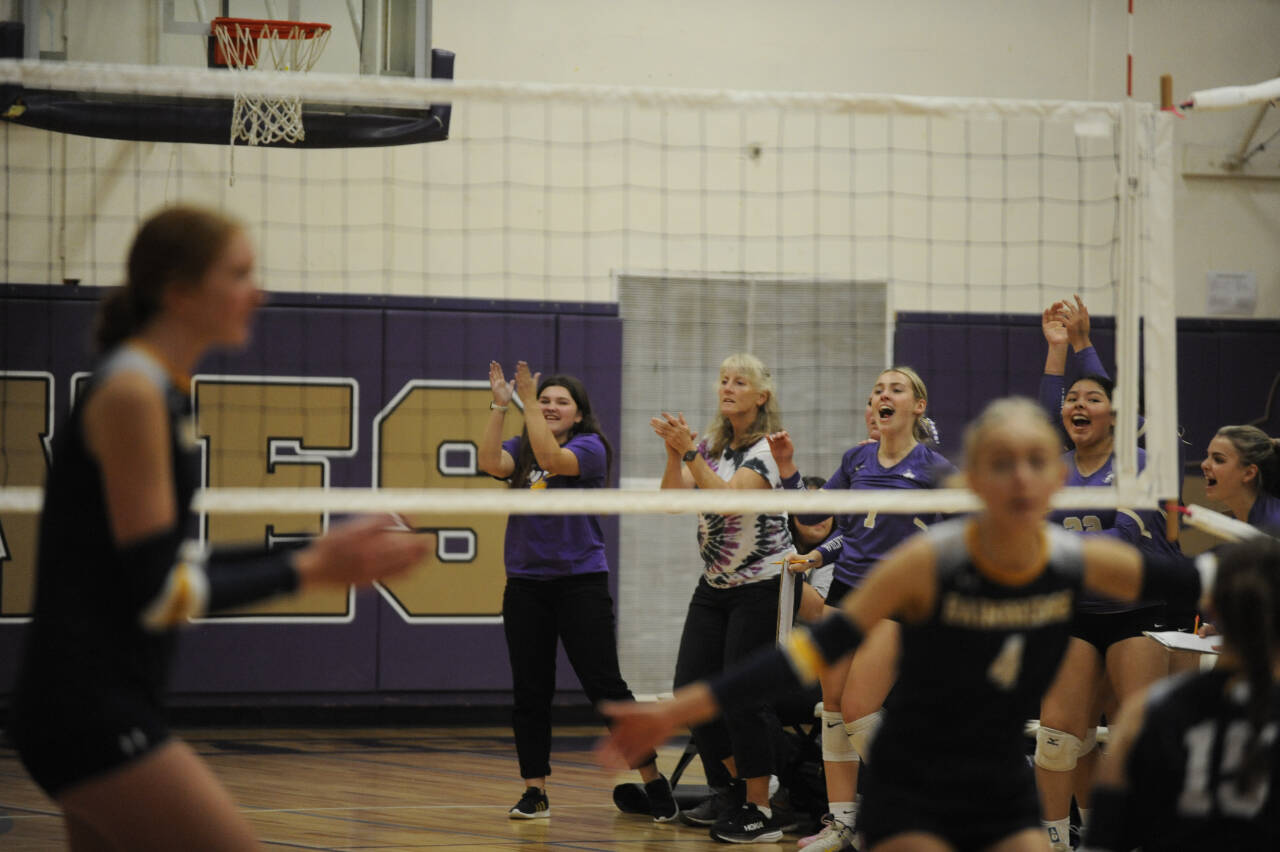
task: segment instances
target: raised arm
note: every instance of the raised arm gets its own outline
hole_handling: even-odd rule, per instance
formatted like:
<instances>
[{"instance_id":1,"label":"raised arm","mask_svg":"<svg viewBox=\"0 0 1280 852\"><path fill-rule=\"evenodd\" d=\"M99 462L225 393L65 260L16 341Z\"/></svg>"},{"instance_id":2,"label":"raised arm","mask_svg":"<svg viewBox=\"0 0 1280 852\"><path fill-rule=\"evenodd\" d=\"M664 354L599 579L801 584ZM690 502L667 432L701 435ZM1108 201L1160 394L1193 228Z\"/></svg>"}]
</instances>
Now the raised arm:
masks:
<instances>
[{"instance_id":1,"label":"raised arm","mask_svg":"<svg viewBox=\"0 0 1280 852\"><path fill-rule=\"evenodd\" d=\"M489 415L477 454L477 465L480 470L499 479L507 479L514 471L515 463L511 455L502 448L502 434L506 412L512 400L515 382L506 380L501 367L496 361L491 361L489 367L489 378L493 397Z\"/></svg>"},{"instance_id":2,"label":"raised arm","mask_svg":"<svg viewBox=\"0 0 1280 852\"><path fill-rule=\"evenodd\" d=\"M1047 343L1046 359L1040 383L1038 396L1041 407L1049 414L1051 422L1058 423L1061 417L1062 400L1064 391L1064 376L1068 359L1068 333L1061 314L1065 302L1055 302L1042 312L1042 331Z\"/></svg>"},{"instance_id":3,"label":"raised arm","mask_svg":"<svg viewBox=\"0 0 1280 852\"><path fill-rule=\"evenodd\" d=\"M650 425L657 436L662 439L666 455L666 460L660 488L665 489L686 489L695 487L694 477L683 461L683 455L686 451L681 449L685 444L674 423L684 423L683 414L671 415L664 412L660 416L651 418ZM689 444L696 440L696 432L689 431Z\"/></svg>"},{"instance_id":4,"label":"raised arm","mask_svg":"<svg viewBox=\"0 0 1280 852\"><path fill-rule=\"evenodd\" d=\"M564 476L576 476L580 473L579 460L575 454L558 443L543 415L538 395L538 381L541 374L531 374L527 362L517 361L515 380L515 390L523 404L526 431L531 448L538 465L549 474Z\"/></svg>"},{"instance_id":5,"label":"raised arm","mask_svg":"<svg viewBox=\"0 0 1280 852\"><path fill-rule=\"evenodd\" d=\"M804 485L801 480L800 473L794 462L794 445L787 430L782 430L771 434L766 437L770 451L778 467L779 474L784 483L784 487L788 487L804 490Z\"/></svg>"},{"instance_id":6,"label":"raised arm","mask_svg":"<svg viewBox=\"0 0 1280 852\"><path fill-rule=\"evenodd\" d=\"M1065 381L1068 387L1082 376L1092 375L1112 378L1103 365L1090 337L1091 324L1088 310L1079 296L1074 295L1074 305L1064 302L1060 315L1067 331L1072 357L1068 359Z\"/></svg>"}]
</instances>

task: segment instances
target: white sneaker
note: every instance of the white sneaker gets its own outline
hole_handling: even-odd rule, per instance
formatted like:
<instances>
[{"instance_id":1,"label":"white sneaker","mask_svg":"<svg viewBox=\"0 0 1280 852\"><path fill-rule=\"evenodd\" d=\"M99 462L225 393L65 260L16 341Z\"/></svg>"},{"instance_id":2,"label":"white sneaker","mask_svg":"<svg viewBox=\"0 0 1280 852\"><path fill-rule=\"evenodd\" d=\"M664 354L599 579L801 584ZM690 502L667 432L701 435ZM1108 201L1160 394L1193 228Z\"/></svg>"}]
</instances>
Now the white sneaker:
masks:
<instances>
[{"instance_id":1,"label":"white sneaker","mask_svg":"<svg viewBox=\"0 0 1280 852\"><path fill-rule=\"evenodd\" d=\"M797 849L802 849L809 845L819 838L833 819L833 815L828 812L821 817L820 822L822 827L817 833L801 838L797 843Z\"/></svg>"},{"instance_id":2,"label":"white sneaker","mask_svg":"<svg viewBox=\"0 0 1280 852\"><path fill-rule=\"evenodd\" d=\"M854 843L854 834L852 828L829 814L823 817L824 828L816 834L802 839L798 842L798 848L802 848L809 852L841 852L841 850L856 850Z\"/></svg>"}]
</instances>

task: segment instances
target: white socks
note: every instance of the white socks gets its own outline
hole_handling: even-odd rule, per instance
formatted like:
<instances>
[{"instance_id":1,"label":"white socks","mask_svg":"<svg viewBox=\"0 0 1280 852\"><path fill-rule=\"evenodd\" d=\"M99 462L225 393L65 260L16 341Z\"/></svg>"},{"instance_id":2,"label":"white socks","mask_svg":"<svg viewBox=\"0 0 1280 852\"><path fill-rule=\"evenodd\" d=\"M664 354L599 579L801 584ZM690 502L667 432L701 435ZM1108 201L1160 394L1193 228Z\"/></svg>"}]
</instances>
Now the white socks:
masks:
<instances>
[{"instance_id":1,"label":"white socks","mask_svg":"<svg viewBox=\"0 0 1280 852\"><path fill-rule=\"evenodd\" d=\"M851 826L854 824L858 810L858 805L856 801L854 802L829 802L829 810L833 817L847 826Z\"/></svg>"},{"instance_id":2,"label":"white socks","mask_svg":"<svg viewBox=\"0 0 1280 852\"><path fill-rule=\"evenodd\" d=\"M1047 833L1053 852L1069 852L1069 830L1070 818L1066 817L1058 820L1042 820L1042 824Z\"/></svg>"}]
</instances>

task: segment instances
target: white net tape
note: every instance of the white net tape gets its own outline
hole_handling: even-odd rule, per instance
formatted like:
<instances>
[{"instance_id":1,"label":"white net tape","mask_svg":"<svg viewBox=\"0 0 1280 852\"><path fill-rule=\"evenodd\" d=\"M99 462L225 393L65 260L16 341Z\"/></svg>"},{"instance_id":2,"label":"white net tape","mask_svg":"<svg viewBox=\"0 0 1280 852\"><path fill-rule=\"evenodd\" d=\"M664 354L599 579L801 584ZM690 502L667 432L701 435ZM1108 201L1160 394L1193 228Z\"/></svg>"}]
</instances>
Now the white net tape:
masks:
<instances>
[{"instance_id":1,"label":"white net tape","mask_svg":"<svg viewBox=\"0 0 1280 852\"><path fill-rule=\"evenodd\" d=\"M833 344L795 355L779 344L772 362L791 406L825 413L831 393L807 399L802 381L824 369L878 368L886 363L885 329L899 311L1038 313L1048 301L1081 291L1096 314L1142 315L1147 349L1144 363L1149 457L1172 459L1172 311L1171 138L1168 117L1106 103L565 85L304 74L326 37L263 39L251 31L219 32L227 59L254 57L255 72L0 60L0 80L38 90L259 100L406 108L451 103L457 118L446 144L345 151L265 149L241 152L253 166L235 194L217 190L196 146L146 147L72 138L65 164L57 147L27 127L8 130L6 163L14 198L5 263L8 281L64 280L55 236L66 233L76 277L99 284L117 280L120 250L142 214L173 198L206 199L242 217L262 240L264 278L272 291L618 303L627 282L739 294L750 286L786 294L777 304L758 295L746 307L761 314L760 328L735 346L765 352L776 338L809 337L825 316L842 319L823 284L881 286L875 321L831 332L878 344L835 359ZM974 497L959 488L909 494L736 492L600 491L531 494L492 487L424 490L350 488L282 489L206 490L198 503L203 511L417 511L446 514L819 511L956 512L975 508ZM690 387L705 402L705 382L729 346L679 349L698 371L653 370L653 394L628 390L618 469L625 482L656 476L662 459L646 420ZM700 345L742 317L738 302L671 315L669 300L654 297L654 322L620 311L632 340L651 335L657 352L693 327ZM841 450L862 437L856 411L832 421L792 414L786 423L811 444L830 443L801 467L808 473L830 473ZM1129 463L1114 488L1061 493L1055 506L1150 505L1171 490L1153 483ZM38 511L41 493L13 476L0 484L0 511ZM968 358L959 348L924 377L936 387L963 383ZM69 195L52 181L60 169L76 178L67 211L35 209L31 200ZM1136 205L1145 217L1127 227L1124 247L1114 236L1125 205ZM1117 396L1121 417L1136 420L1136 393ZM408 452L434 457L436 444L423 435ZM1143 289L1141 301L1115 298L1118 285ZM787 318L811 325L801 334L779 335ZM414 462L385 448L387 470ZM1040 359L1039 340L1033 352L1008 351L1010 360ZM1124 363L1137 365L1136 338L1122 352ZM958 443L958 422L944 438L949 456ZM90 179L83 179L71 159L82 154ZM1121 262L1121 254L1141 258L1151 269ZM214 442L211 459L235 456ZM818 295L803 304L798 281ZM861 406L866 380L849 399ZM51 245L24 237L48 232ZM625 430L642 432L632 447Z\"/></svg>"},{"instance_id":2,"label":"white net tape","mask_svg":"<svg viewBox=\"0 0 1280 852\"><path fill-rule=\"evenodd\" d=\"M884 490L847 491L689 490L670 491L627 489L500 490L365 488L314 489L260 488L213 488L197 492L194 509L210 513L294 513L298 514L384 512L444 515L571 514L672 514L702 512L726 514L792 513L796 514L917 513L925 512L964 513L981 508L975 494L963 488L944 488L926 491ZM1052 506L1063 509L1095 507L1113 502L1133 502L1116 489L1068 488L1056 494ZM0 488L0 511L29 512L39 510L42 490L37 488Z\"/></svg>"},{"instance_id":3,"label":"white net tape","mask_svg":"<svg viewBox=\"0 0 1280 852\"><path fill-rule=\"evenodd\" d=\"M1101 102L907 96L908 95L659 88L467 80L414 79L319 72L303 75L265 70L255 73L251 81L240 76L193 68L0 59L0 80L32 88L162 96L179 92L207 97L231 97L251 83L254 92L272 96L293 96L316 103L419 108L424 104L468 98L529 103L619 104L645 108L656 107L703 109L764 107L813 111L826 114L896 114L943 117L1028 117L1053 121L1081 121L1080 131L1087 134L1092 124L1115 120L1121 112L1120 104Z\"/></svg>"},{"instance_id":4,"label":"white net tape","mask_svg":"<svg viewBox=\"0 0 1280 852\"><path fill-rule=\"evenodd\" d=\"M329 27L312 32L312 25L293 25L287 28L271 24L229 22L214 22L213 29L228 67L241 71L263 69L267 61L277 71L307 72L312 69L327 43L330 33ZM238 91L235 95L230 140L240 139L251 145L269 144L278 141L295 143L305 138L302 116L302 99L295 95L251 94Z\"/></svg>"}]
</instances>

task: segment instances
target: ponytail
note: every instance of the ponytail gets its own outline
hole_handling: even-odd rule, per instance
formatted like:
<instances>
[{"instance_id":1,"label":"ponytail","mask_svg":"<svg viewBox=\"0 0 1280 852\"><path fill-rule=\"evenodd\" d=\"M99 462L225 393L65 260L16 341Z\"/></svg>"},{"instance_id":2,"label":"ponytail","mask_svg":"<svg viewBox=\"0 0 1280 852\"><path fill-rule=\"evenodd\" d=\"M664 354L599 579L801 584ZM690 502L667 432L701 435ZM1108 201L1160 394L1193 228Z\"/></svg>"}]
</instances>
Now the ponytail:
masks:
<instances>
[{"instance_id":1,"label":"ponytail","mask_svg":"<svg viewBox=\"0 0 1280 852\"><path fill-rule=\"evenodd\" d=\"M141 225L129 251L125 283L107 294L100 305L94 331L94 339L99 352L106 352L140 331L159 314L162 308L164 292L168 286L194 286L200 282L236 232L243 230L240 223L217 211L193 206L172 206L155 213Z\"/></svg>"},{"instance_id":2,"label":"ponytail","mask_svg":"<svg viewBox=\"0 0 1280 852\"><path fill-rule=\"evenodd\" d=\"M1280 498L1280 445L1257 426L1230 425L1221 427L1216 433L1216 437L1223 437L1231 443L1239 455L1242 466L1256 465L1258 469L1258 493L1267 493Z\"/></svg>"},{"instance_id":3,"label":"ponytail","mask_svg":"<svg viewBox=\"0 0 1280 852\"><path fill-rule=\"evenodd\" d=\"M937 447L941 446L940 435L936 423L932 418L925 416L921 416L916 422L913 432L918 441Z\"/></svg>"},{"instance_id":4,"label":"ponytail","mask_svg":"<svg viewBox=\"0 0 1280 852\"><path fill-rule=\"evenodd\" d=\"M109 351L137 332L143 323L139 321L133 302L132 294L127 286L117 286L107 293L100 304L94 327L93 334L96 350L100 353Z\"/></svg>"}]
</instances>

